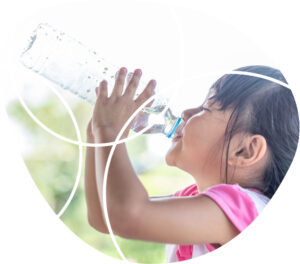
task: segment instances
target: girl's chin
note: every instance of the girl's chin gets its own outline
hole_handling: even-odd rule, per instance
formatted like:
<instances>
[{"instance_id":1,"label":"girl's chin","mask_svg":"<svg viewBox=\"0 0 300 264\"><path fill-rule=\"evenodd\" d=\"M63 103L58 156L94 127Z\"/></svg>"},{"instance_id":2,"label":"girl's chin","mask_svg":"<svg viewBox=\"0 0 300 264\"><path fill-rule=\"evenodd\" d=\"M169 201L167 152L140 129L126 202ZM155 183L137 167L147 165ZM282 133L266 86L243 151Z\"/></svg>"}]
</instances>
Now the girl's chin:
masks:
<instances>
[{"instance_id":1,"label":"girl's chin","mask_svg":"<svg viewBox=\"0 0 300 264\"><path fill-rule=\"evenodd\" d=\"M168 159L167 156L165 160L167 165L171 167L176 167L176 162L175 164L174 160Z\"/></svg>"},{"instance_id":2,"label":"girl's chin","mask_svg":"<svg viewBox=\"0 0 300 264\"><path fill-rule=\"evenodd\" d=\"M172 154L172 146L171 149L169 149L165 157L165 161L168 166L174 166L174 156Z\"/></svg>"},{"instance_id":3,"label":"girl's chin","mask_svg":"<svg viewBox=\"0 0 300 264\"><path fill-rule=\"evenodd\" d=\"M177 144L173 144L168 151L165 157L166 164L170 166L176 166L176 150L174 150L174 149L176 145Z\"/></svg>"}]
</instances>

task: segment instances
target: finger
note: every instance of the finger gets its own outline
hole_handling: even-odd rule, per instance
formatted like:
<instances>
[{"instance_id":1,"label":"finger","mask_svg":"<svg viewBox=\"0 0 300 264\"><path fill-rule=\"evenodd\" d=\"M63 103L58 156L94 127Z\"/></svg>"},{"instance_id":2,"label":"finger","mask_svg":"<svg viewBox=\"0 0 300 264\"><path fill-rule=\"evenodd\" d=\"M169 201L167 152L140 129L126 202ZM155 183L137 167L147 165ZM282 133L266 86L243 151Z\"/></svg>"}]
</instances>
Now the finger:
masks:
<instances>
[{"instance_id":1,"label":"finger","mask_svg":"<svg viewBox=\"0 0 300 264\"><path fill-rule=\"evenodd\" d=\"M96 87L95 91L97 96L97 98L103 99L107 98L108 95L107 82L106 80L102 80L99 85L100 86Z\"/></svg>"},{"instance_id":2,"label":"finger","mask_svg":"<svg viewBox=\"0 0 300 264\"><path fill-rule=\"evenodd\" d=\"M100 88L99 90L100 83L99 86L95 88L95 92L97 97L99 96L99 92Z\"/></svg>"},{"instance_id":3,"label":"finger","mask_svg":"<svg viewBox=\"0 0 300 264\"><path fill-rule=\"evenodd\" d=\"M108 93L107 82L106 80L102 80L100 84L100 89L99 94L100 98L104 99L108 97Z\"/></svg>"},{"instance_id":4,"label":"finger","mask_svg":"<svg viewBox=\"0 0 300 264\"><path fill-rule=\"evenodd\" d=\"M133 72L129 72L127 75L126 80L126 84L125 82L126 87L127 87L129 83L133 76Z\"/></svg>"},{"instance_id":5,"label":"finger","mask_svg":"<svg viewBox=\"0 0 300 264\"><path fill-rule=\"evenodd\" d=\"M136 69L133 74L133 75L130 80L125 92L125 95L129 97L129 98L133 98L135 94L139 84L140 79L142 75L142 73L141 69Z\"/></svg>"},{"instance_id":6,"label":"finger","mask_svg":"<svg viewBox=\"0 0 300 264\"><path fill-rule=\"evenodd\" d=\"M156 93L154 91L156 86L156 82L155 80L151 80L147 85L145 89L143 91L137 98L135 101L139 106L141 105L148 99L153 95ZM152 103L151 101L147 106L151 105Z\"/></svg>"},{"instance_id":7,"label":"finger","mask_svg":"<svg viewBox=\"0 0 300 264\"><path fill-rule=\"evenodd\" d=\"M116 97L121 96L123 91L124 83L126 77L127 69L124 67L122 67L119 71L116 80L114 88L112 92L111 97Z\"/></svg>"}]
</instances>

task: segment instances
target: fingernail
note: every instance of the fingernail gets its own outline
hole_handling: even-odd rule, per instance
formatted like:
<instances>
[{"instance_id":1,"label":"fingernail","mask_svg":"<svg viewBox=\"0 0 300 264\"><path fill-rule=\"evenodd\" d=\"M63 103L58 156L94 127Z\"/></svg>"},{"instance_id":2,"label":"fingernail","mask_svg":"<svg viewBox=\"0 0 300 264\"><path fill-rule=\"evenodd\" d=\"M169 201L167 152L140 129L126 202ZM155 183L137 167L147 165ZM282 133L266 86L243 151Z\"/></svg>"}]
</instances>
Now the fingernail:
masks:
<instances>
[{"instance_id":1,"label":"fingernail","mask_svg":"<svg viewBox=\"0 0 300 264\"><path fill-rule=\"evenodd\" d=\"M127 71L126 67L122 67L120 70L120 72L124 73L128 72Z\"/></svg>"},{"instance_id":2,"label":"fingernail","mask_svg":"<svg viewBox=\"0 0 300 264\"><path fill-rule=\"evenodd\" d=\"M142 70L140 69L136 69L135 72L135 74L141 75L142 74Z\"/></svg>"},{"instance_id":3,"label":"fingernail","mask_svg":"<svg viewBox=\"0 0 300 264\"><path fill-rule=\"evenodd\" d=\"M155 87L156 83L156 80L152 79L154 80L151 80L152 85L154 85Z\"/></svg>"}]
</instances>

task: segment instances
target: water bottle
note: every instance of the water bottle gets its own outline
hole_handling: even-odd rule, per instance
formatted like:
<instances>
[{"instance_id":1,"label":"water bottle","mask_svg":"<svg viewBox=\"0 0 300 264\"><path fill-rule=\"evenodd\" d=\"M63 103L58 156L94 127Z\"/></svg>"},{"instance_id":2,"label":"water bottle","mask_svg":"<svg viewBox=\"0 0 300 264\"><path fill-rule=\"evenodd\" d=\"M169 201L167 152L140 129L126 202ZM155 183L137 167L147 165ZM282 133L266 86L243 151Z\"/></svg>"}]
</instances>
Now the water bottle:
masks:
<instances>
[{"instance_id":1,"label":"water bottle","mask_svg":"<svg viewBox=\"0 0 300 264\"><path fill-rule=\"evenodd\" d=\"M90 49L80 42L70 36L46 23L39 24L30 37L28 42L20 57L21 63L27 68L35 72L56 84L58 86L71 92L92 105L96 103L96 98L95 89L104 78L108 83L108 92L111 93L116 77L120 68L100 57L97 52ZM134 121L131 128L133 131L137 132L149 125L152 124L151 128L145 132L151 134L158 133L162 133L169 138L174 137L174 133L176 129L181 122L181 118L173 115L171 109L166 107L169 99L165 96L157 96L151 106L143 108ZM135 96L141 93L142 89L146 87L145 82L141 81ZM127 85L130 80L132 73L128 73L126 80Z\"/></svg>"}]
</instances>

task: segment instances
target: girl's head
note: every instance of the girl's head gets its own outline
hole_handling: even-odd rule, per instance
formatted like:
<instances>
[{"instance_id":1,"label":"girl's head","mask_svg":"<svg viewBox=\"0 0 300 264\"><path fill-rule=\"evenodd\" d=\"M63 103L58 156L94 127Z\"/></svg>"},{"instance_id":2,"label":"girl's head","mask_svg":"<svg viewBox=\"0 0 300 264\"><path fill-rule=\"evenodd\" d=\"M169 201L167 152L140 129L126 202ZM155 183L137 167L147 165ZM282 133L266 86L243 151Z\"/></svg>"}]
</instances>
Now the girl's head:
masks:
<instances>
[{"instance_id":1,"label":"girl's head","mask_svg":"<svg viewBox=\"0 0 300 264\"><path fill-rule=\"evenodd\" d=\"M200 107L186 110L183 113L184 127L177 135L166 157L166 161L170 165L176 166L188 172L195 177L199 188L203 189L219 183L237 183L244 187L260 189L265 195L271 198L283 179L294 157L298 142L299 130L299 121L297 107L291 90L274 82L257 77L242 75L226 74L215 82L210 89L205 101ZM247 66L236 70L261 74L278 80L287 83L281 72L274 68L263 66Z\"/></svg>"}]
</instances>

